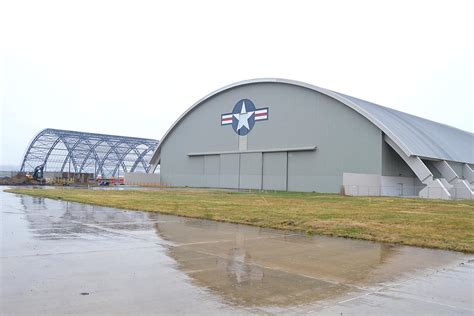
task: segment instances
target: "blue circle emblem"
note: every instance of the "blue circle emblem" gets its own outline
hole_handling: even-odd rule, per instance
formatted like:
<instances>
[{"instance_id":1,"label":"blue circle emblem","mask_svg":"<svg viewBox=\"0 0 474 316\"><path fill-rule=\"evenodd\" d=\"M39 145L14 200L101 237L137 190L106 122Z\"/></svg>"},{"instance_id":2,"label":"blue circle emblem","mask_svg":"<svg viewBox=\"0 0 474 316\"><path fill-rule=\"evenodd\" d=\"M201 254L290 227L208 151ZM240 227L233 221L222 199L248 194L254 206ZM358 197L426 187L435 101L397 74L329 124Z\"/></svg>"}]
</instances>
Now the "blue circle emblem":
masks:
<instances>
[{"instance_id":1,"label":"blue circle emblem","mask_svg":"<svg viewBox=\"0 0 474 316\"><path fill-rule=\"evenodd\" d=\"M255 124L255 114L256 108L254 104L251 100L247 99L242 99L236 103L233 109L232 114L233 115L232 120L232 128L238 135L243 136L247 135L253 128Z\"/></svg>"}]
</instances>

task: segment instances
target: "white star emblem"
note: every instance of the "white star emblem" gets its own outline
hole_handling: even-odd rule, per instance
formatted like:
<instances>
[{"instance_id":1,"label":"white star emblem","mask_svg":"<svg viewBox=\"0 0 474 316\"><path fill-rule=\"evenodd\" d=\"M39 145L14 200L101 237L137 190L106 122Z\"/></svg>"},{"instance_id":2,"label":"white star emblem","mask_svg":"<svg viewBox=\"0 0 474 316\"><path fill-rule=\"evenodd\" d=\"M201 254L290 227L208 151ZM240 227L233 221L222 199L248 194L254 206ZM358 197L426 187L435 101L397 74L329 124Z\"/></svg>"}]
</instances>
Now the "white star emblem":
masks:
<instances>
[{"instance_id":1,"label":"white star emblem","mask_svg":"<svg viewBox=\"0 0 474 316\"><path fill-rule=\"evenodd\" d=\"M254 111L247 112L246 109L245 105L245 101L242 102L242 107L240 113L241 114L233 114L233 115L238 121L237 131L239 131L242 127L246 127L249 131L250 129L248 121L251 116L254 115Z\"/></svg>"}]
</instances>

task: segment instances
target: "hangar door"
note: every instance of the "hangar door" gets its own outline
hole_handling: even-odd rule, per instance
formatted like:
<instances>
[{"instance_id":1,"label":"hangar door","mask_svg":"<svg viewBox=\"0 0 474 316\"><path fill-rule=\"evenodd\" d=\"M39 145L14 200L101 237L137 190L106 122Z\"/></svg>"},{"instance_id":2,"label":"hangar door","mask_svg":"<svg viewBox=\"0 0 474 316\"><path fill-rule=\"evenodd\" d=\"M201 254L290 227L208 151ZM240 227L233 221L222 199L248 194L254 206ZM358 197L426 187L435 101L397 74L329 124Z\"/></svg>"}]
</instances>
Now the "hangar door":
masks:
<instances>
[{"instance_id":1,"label":"hangar door","mask_svg":"<svg viewBox=\"0 0 474 316\"><path fill-rule=\"evenodd\" d=\"M212 187L265 190L279 190L283 191L287 190L287 181L288 177L287 172L287 152L259 152L255 153L236 153L228 154L208 155L204 156L203 183L205 187Z\"/></svg>"}]
</instances>

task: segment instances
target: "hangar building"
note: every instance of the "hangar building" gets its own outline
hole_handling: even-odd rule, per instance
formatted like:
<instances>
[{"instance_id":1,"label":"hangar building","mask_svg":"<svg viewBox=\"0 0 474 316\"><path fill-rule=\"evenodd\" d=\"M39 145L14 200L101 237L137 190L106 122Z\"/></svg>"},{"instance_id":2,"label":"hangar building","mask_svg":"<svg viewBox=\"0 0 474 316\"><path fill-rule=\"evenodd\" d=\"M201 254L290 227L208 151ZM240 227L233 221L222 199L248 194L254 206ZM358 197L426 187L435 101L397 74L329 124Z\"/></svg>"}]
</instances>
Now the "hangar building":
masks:
<instances>
[{"instance_id":1,"label":"hangar building","mask_svg":"<svg viewBox=\"0 0 474 316\"><path fill-rule=\"evenodd\" d=\"M174 123L161 140L151 159L151 169L155 170L159 164L162 184L176 186L297 191L309 191L358 195L395 195L437 198L473 198L474 166L474 134L458 129L329 90L304 83L282 79L258 79L235 83L211 93L193 105Z\"/></svg>"}]
</instances>

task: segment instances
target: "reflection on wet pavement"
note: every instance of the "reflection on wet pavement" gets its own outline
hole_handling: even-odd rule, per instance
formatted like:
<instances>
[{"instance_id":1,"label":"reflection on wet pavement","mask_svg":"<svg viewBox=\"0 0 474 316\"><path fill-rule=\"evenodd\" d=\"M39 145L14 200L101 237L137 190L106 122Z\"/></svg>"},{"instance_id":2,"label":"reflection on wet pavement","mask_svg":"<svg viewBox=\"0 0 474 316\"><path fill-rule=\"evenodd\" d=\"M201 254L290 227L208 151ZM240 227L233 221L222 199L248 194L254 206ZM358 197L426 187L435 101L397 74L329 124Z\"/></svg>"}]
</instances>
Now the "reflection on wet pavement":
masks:
<instances>
[{"instance_id":1,"label":"reflection on wet pavement","mask_svg":"<svg viewBox=\"0 0 474 316\"><path fill-rule=\"evenodd\" d=\"M1 313L166 313L195 314L280 312L285 313L316 312L338 313L355 311L359 313L374 312L383 305L385 314L403 313L397 306L400 299L411 302L413 309L427 312L472 313L472 256L451 252L318 236L311 237L296 233L151 213L127 211L4 193L0 192L2 211L1 276ZM418 290L428 287L433 292L428 299ZM442 288L451 288L452 297L446 296Z\"/></svg>"}]
</instances>

